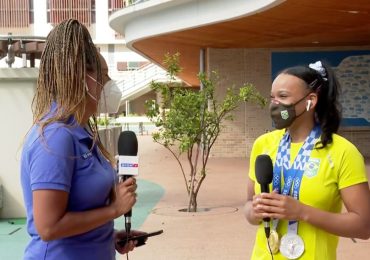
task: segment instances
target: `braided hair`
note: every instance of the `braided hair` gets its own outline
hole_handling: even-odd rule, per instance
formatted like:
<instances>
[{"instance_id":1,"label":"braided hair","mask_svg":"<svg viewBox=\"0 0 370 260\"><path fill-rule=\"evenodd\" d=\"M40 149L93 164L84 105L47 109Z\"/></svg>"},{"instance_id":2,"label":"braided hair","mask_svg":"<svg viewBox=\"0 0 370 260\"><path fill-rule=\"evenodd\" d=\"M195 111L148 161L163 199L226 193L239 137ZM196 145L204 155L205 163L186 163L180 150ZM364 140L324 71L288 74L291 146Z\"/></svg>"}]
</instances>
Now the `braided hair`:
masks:
<instances>
[{"instance_id":1,"label":"braided hair","mask_svg":"<svg viewBox=\"0 0 370 260\"><path fill-rule=\"evenodd\" d=\"M315 108L316 121L320 124L322 130L321 139L318 148L324 148L333 141L332 134L337 132L341 121L341 106L339 102L340 86L335 76L334 72L329 65L323 62L319 62L306 66L297 66L285 69L283 73L295 76L303 80L307 84L307 88L318 94L318 101Z\"/></svg>"},{"instance_id":2,"label":"braided hair","mask_svg":"<svg viewBox=\"0 0 370 260\"><path fill-rule=\"evenodd\" d=\"M68 124L68 120L73 116L76 122L81 126L87 122L83 122L87 100L87 93L85 80L87 71L92 72L96 71L98 83L102 81L102 75L101 64L98 51L92 40L89 32L85 26L77 20L73 19L68 19L55 26L50 32L47 37L45 47L41 56L40 63L39 74L36 92L32 102L33 119L33 123L39 125L41 136L45 127L50 123L57 122ZM96 117L93 115L88 122L88 126L93 136L94 141L92 147L97 144L105 157L114 165L114 159L104 147L100 141L99 137ZM56 111L49 117L44 117L49 113L53 103L56 103Z\"/></svg>"}]
</instances>

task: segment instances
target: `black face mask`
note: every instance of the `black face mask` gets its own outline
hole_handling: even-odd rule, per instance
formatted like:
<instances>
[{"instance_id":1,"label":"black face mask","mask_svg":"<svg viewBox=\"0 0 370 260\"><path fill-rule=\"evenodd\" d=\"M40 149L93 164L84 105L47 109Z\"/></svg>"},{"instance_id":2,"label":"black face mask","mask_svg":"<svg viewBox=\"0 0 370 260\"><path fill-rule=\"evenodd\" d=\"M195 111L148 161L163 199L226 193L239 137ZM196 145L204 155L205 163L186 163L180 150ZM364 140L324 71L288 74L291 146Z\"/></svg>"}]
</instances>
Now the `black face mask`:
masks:
<instances>
[{"instance_id":1,"label":"black face mask","mask_svg":"<svg viewBox=\"0 0 370 260\"><path fill-rule=\"evenodd\" d=\"M275 128L280 129L286 128L290 126L294 121L297 118L302 115L305 111L305 110L300 114L297 117L295 110L295 106L306 98L310 93L309 93L295 103L291 104L284 104L279 102L278 104L271 102L269 107L270 111L270 115L273 121Z\"/></svg>"}]
</instances>

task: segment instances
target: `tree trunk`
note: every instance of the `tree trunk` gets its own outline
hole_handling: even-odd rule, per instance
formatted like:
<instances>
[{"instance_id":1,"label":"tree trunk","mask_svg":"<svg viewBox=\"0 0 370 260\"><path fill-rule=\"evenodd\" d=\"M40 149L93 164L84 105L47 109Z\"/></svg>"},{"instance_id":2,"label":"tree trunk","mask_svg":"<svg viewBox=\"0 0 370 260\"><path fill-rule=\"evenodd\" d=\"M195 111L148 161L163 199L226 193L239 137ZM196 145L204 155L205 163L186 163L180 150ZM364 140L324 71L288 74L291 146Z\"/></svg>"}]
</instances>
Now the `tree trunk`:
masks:
<instances>
[{"instance_id":1,"label":"tree trunk","mask_svg":"<svg viewBox=\"0 0 370 260\"><path fill-rule=\"evenodd\" d=\"M197 197L195 192L194 194L194 187L193 190L190 191L189 199L188 212L197 212Z\"/></svg>"}]
</instances>

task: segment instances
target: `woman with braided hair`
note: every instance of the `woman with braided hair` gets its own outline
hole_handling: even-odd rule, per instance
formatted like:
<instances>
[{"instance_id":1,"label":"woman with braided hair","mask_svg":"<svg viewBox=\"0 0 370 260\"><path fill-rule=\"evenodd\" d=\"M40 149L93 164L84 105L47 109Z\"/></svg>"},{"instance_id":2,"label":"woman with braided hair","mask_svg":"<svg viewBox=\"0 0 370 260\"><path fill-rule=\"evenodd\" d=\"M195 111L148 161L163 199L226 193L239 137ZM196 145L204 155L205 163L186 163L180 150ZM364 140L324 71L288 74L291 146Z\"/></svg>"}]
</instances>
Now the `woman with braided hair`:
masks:
<instances>
[{"instance_id":1,"label":"woman with braided hair","mask_svg":"<svg viewBox=\"0 0 370 260\"><path fill-rule=\"evenodd\" d=\"M319 259L332 260L336 259L336 250L339 236L366 239L370 238L370 194L363 157L353 144L337 134L341 118L340 106L338 101L339 85L332 70L329 66L319 61L308 66L298 66L285 69L275 79L272 85L270 111L272 119L277 130L262 135L254 143L251 154L248 183L248 195L245 207L245 216L249 223L259 226L251 259L304 259L308 260ZM269 193L262 193L256 177L255 166L256 159L271 157L269 163L273 178ZM342 202L347 210L342 212Z\"/></svg>"},{"instance_id":2,"label":"woman with braided hair","mask_svg":"<svg viewBox=\"0 0 370 260\"><path fill-rule=\"evenodd\" d=\"M100 142L95 115L98 109L102 111L109 107L117 112L121 95L116 86L109 78L107 64L95 47L86 27L76 20L70 19L63 22L54 27L47 37L46 45L41 57L37 88L33 103L34 123L27 136L23 147L21 163L21 179L27 215L27 229L31 239L25 251L24 259L55 259L59 260L84 259L94 260L115 259L115 248L120 254L132 251L135 245L132 241L121 248L116 241L125 237L125 231L115 232L113 225L113 220L129 211L136 202L136 179L130 178L125 181L117 184L115 161ZM107 105L102 105L100 96L102 92ZM144 232L132 231L136 235Z\"/></svg>"}]
</instances>

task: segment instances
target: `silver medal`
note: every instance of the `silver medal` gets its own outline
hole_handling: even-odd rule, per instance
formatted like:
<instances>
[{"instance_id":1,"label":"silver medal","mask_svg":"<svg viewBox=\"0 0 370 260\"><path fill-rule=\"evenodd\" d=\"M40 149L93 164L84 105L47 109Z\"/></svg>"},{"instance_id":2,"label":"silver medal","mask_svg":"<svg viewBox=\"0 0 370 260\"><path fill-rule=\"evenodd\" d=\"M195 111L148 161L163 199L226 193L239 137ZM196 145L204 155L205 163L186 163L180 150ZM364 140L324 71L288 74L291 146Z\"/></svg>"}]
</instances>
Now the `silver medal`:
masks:
<instances>
[{"instance_id":1,"label":"silver medal","mask_svg":"<svg viewBox=\"0 0 370 260\"><path fill-rule=\"evenodd\" d=\"M292 233L288 233L281 238L280 245L280 251L282 255L289 259L296 259L300 257L303 254L304 250L304 243L302 239L299 235Z\"/></svg>"}]
</instances>

